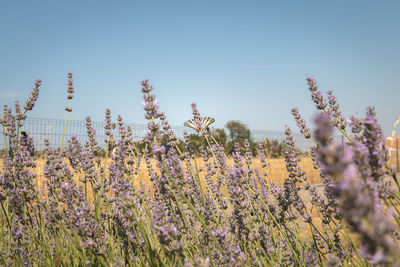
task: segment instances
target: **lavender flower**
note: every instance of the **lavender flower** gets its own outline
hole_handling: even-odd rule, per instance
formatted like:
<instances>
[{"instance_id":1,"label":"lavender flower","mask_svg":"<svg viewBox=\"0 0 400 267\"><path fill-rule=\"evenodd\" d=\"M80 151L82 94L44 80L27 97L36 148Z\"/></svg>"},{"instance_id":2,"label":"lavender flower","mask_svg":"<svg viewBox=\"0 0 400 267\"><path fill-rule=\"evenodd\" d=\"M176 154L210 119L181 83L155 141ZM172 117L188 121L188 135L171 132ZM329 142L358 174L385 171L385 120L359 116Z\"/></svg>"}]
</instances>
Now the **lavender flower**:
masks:
<instances>
[{"instance_id":1,"label":"lavender flower","mask_svg":"<svg viewBox=\"0 0 400 267\"><path fill-rule=\"evenodd\" d=\"M143 105L146 112L145 117L145 118L150 120L152 119L156 119L159 117L160 113L158 106L158 101L155 100L155 95L149 93L153 90L153 87L149 85L148 80L144 80L141 84L142 84L142 91L144 94L144 100Z\"/></svg>"},{"instance_id":2,"label":"lavender flower","mask_svg":"<svg viewBox=\"0 0 400 267\"><path fill-rule=\"evenodd\" d=\"M2 124L4 128L4 132L7 137L8 135L10 139L10 143L14 143L14 139L16 138L16 122L15 124L16 119L14 115L13 116L12 111L5 103L3 110L3 115Z\"/></svg>"},{"instance_id":3,"label":"lavender flower","mask_svg":"<svg viewBox=\"0 0 400 267\"><path fill-rule=\"evenodd\" d=\"M15 101L15 106L16 120L17 120L20 127L22 126L22 122L20 122L26 118L26 114L21 111L21 109L20 105L18 101Z\"/></svg>"},{"instance_id":4,"label":"lavender flower","mask_svg":"<svg viewBox=\"0 0 400 267\"><path fill-rule=\"evenodd\" d=\"M250 168L250 167L252 163L252 157L253 157L251 149L251 145L248 139L245 139L243 142L244 150L244 154L246 162L249 168ZM250 169L249 171L251 171Z\"/></svg>"},{"instance_id":5,"label":"lavender flower","mask_svg":"<svg viewBox=\"0 0 400 267\"><path fill-rule=\"evenodd\" d=\"M307 76L306 78L312 97L312 99L316 106L318 110L323 110L326 108L327 104L325 100L322 92L318 90L318 86L317 86L315 81L314 78Z\"/></svg>"},{"instance_id":6,"label":"lavender flower","mask_svg":"<svg viewBox=\"0 0 400 267\"><path fill-rule=\"evenodd\" d=\"M285 160L286 164L286 168L289 173L289 177L294 180L294 184L295 183L299 181L302 182L307 180L307 175L306 177L305 172L299 165L299 161L297 157L299 153L299 152L295 146L295 139L292 135L291 129L290 128L286 126L285 130L286 138L285 137L286 148L284 152Z\"/></svg>"},{"instance_id":7,"label":"lavender flower","mask_svg":"<svg viewBox=\"0 0 400 267\"><path fill-rule=\"evenodd\" d=\"M392 240L391 235L394 230L393 224L387 218L381 214L381 210L376 208L376 201L374 192L367 188L365 183L361 180L357 180L347 177L337 186L337 192L339 196L341 213L353 230L360 234L361 239L360 254L364 257L372 264L381 264L393 262L399 256L399 249L396 243Z\"/></svg>"},{"instance_id":8,"label":"lavender flower","mask_svg":"<svg viewBox=\"0 0 400 267\"><path fill-rule=\"evenodd\" d=\"M231 224L232 232L237 234L240 239L246 239L249 234L249 230L246 224L246 219L251 216L248 208L249 204L249 197L246 189L248 185L246 179L244 175L245 171L243 168L232 168L229 172L228 189L230 196L232 202L234 206L233 219Z\"/></svg>"},{"instance_id":9,"label":"lavender flower","mask_svg":"<svg viewBox=\"0 0 400 267\"><path fill-rule=\"evenodd\" d=\"M70 100L73 98L74 90L73 82L72 77L72 73L70 72L68 72L67 90L68 94L67 99Z\"/></svg>"},{"instance_id":10,"label":"lavender flower","mask_svg":"<svg viewBox=\"0 0 400 267\"><path fill-rule=\"evenodd\" d=\"M324 112L315 116L314 121L317 127L314 132L314 136L319 146L315 149L316 159L314 159L320 167L320 174L322 181L325 185L324 192L328 202L327 204L321 200L319 202L319 206L323 208L324 223L330 223L332 214L338 219L337 208L337 202L335 192L335 184L333 179L337 180L343 177L344 174L351 176L357 176L357 171L353 162L353 153L350 149L349 146L344 143L334 143L332 138L333 130L333 126L331 122L330 115L328 112ZM314 198L318 200L319 196L314 192Z\"/></svg>"},{"instance_id":11,"label":"lavender flower","mask_svg":"<svg viewBox=\"0 0 400 267\"><path fill-rule=\"evenodd\" d=\"M167 255L175 253L181 253L183 249L184 244L180 239L180 235L175 226L169 222L169 218L164 209L161 205L156 205L153 211L153 226L156 231L159 240L162 245L165 245Z\"/></svg>"},{"instance_id":12,"label":"lavender flower","mask_svg":"<svg viewBox=\"0 0 400 267\"><path fill-rule=\"evenodd\" d=\"M375 111L372 107L367 109L366 117L364 123L364 130L362 136L362 142L367 148L369 152L369 165L371 169L371 175L375 181L379 181L385 173L383 167L389 158L389 154L385 144L385 138L381 126L377 123Z\"/></svg>"},{"instance_id":13,"label":"lavender flower","mask_svg":"<svg viewBox=\"0 0 400 267\"><path fill-rule=\"evenodd\" d=\"M38 224L36 218L30 216L28 212L35 209L35 203L38 199L38 194L36 190L34 180L37 175L30 170L36 167L34 160L30 157L30 153L27 146L24 145L25 139L22 143L13 142L10 144L13 152L13 157L3 157L3 167L4 171L0 178L0 200L4 212L3 202L7 201L8 205L9 218L7 215L7 223L9 227L10 245L6 251L14 260L14 264L20 263L27 266L32 265L34 258L34 254L28 250L29 244L33 242L32 237L29 232L30 229L37 230ZM11 127L11 124L16 122L6 120L5 124Z\"/></svg>"},{"instance_id":14,"label":"lavender flower","mask_svg":"<svg viewBox=\"0 0 400 267\"><path fill-rule=\"evenodd\" d=\"M356 117L352 116L350 119L350 126L353 133L357 134L361 132L362 131L363 121L360 119Z\"/></svg>"},{"instance_id":15,"label":"lavender flower","mask_svg":"<svg viewBox=\"0 0 400 267\"><path fill-rule=\"evenodd\" d=\"M86 120L86 124L87 136L88 134L90 148L95 157L96 156L100 155L100 151L96 137L96 132L94 128L92 126L92 122L90 117L87 117Z\"/></svg>"},{"instance_id":16,"label":"lavender flower","mask_svg":"<svg viewBox=\"0 0 400 267\"><path fill-rule=\"evenodd\" d=\"M304 255L304 259L307 267L311 267L316 266L318 265L317 254L315 250L316 249L312 249L308 252L305 252Z\"/></svg>"},{"instance_id":17,"label":"lavender flower","mask_svg":"<svg viewBox=\"0 0 400 267\"><path fill-rule=\"evenodd\" d=\"M229 232L224 229L216 229L212 231L212 235L214 235L216 239L222 248L222 251L216 251L214 260L220 265L227 266L238 266L242 265L246 262L247 258L244 252L239 247L235 247L229 237Z\"/></svg>"},{"instance_id":18,"label":"lavender flower","mask_svg":"<svg viewBox=\"0 0 400 267\"><path fill-rule=\"evenodd\" d=\"M325 146L326 145L332 141L333 130L333 126L330 119L330 114L327 112L323 112L321 113L316 115L314 119L314 121L316 125L317 126L315 131L314 132L314 136L315 140Z\"/></svg>"},{"instance_id":19,"label":"lavender flower","mask_svg":"<svg viewBox=\"0 0 400 267\"><path fill-rule=\"evenodd\" d=\"M34 143L32 138L28 136L28 135L25 131L21 131L21 136L20 143L23 147L24 145L32 158L34 155L35 148Z\"/></svg>"},{"instance_id":20,"label":"lavender flower","mask_svg":"<svg viewBox=\"0 0 400 267\"><path fill-rule=\"evenodd\" d=\"M301 117L299 113L298 108L294 108L292 109L291 110L292 114L294 117L301 132L304 136L307 139L311 137L310 129L307 127L306 123L302 117Z\"/></svg>"},{"instance_id":21,"label":"lavender flower","mask_svg":"<svg viewBox=\"0 0 400 267\"><path fill-rule=\"evenodd\" d=\"M377 208L375 188L369 188L364 180L358 179L359 173L356 163L354 159L354 154L346 144L326 143L325 140L329 140L329 136L332 132L332 126L329 122L329 116L323 114L316 117L316 122L318 126L315 136L321 141L322 146L319 151L319 160L322 169L326 174L344 177L335 189L339 201L340 213L349 224L352 229L360 234L362 240L360 250L362 256L369 260L370 264L387 263L392 262L393 258L390 255L398 255L398 248L389 236L394 230L393 225L380 213L381 209ZM379 128L377 127L371 110L369 110L367 116L366 135L364 140L367 144L371 145L371 149L378 149L370 163L376 174L375 177L378 178L382 175L380 171L381 165L379 165L381 155L385 156L385 150L378 150L381 148L379 140ZM372 144L378 145L377 148L372 148Z\"/></svg>"},{"instance_id":22,"label":"lavender flower","mask_svg":"<svg viewBox=\"0 0 400 267\"><path fill-rule=\"evenodd\" d=\"M333 124L339 128L343 130L345 129L346 125L346 121L341 112L339 109L340 107L338 103L337 102L336 98L333 94L333 92L334 91L330 90L326 93L328 94L329 106L329 111L332 115Z\"/></svg>"},{"instance_id":23,"label":"lavender flower","mask_svg":"<svg viewBox=\"0 0 400 267\"><path fill-rule=\"evenodd\" d=\"M106 146L108 147L106 147L108 155L111 155L113 150L115 147L115 139L112 130L115 129L116 125L115 124L111 122L111 113L110 109L106 109L105 116L105 122L104 124L105 134L107 137L105 140Z\"/></svg>"},{"instance_id":24,"label":"lavender flower","mask_svg":"<svg viewBox=\"0 0 400 267\"><path fill-rule=\"evenodd\" d=\"M258 156L261 162L262 168L267 168L268 164L267 163L265 150L262 144L260 143L258 143L257 146L257 150ZM265 176L267 176L266 174Z\"/></svg>"},{"instance_id":25,"label":"lavender flower","mask_svg":"<svg viewBox=\"0 0 400 267\"><path fill-rule=\"evenodd\" d=\"M41 85L41 80L36 80L35 82L35 86L32 91L29 98L26 102L25 107L24 105L25 112L29 110L32 110L34 106L36 101L37 101L39 94L39 88Z\"/></svg>"},{"instance_id":26,"label":"lavender flower","mask_svg":"<svg viewBox=\"0 0 400 267\"><path fill-rule=\"evenodd\" d=\"M198 109L196 103L193 103L191 104L192 108L193 119L190 121L190 124L188 124L189 122L185 122L185 126L191 127L191 128L195 129L197 133L201 136L202 136L209 132L209 127L207 126L215 120L211 118L206 118L211 120L211 122L210 123L204 122L204 121L201 117Z\"/></svg>"},{"instance_id":27,"label":"lavender flower","mask_svg":"<svg viewBox=\"0 0 400 267\"><path fill-rule=\"evenodd\" d=\"M68 105L65 108L66 111L68 112L72 112L72 108L70 104L71 99L73 98L74 90L72 77L72 73L70 72L68 72L67 91L68 95L67 98L69 101Z\"/></svg>"}]
</instances>

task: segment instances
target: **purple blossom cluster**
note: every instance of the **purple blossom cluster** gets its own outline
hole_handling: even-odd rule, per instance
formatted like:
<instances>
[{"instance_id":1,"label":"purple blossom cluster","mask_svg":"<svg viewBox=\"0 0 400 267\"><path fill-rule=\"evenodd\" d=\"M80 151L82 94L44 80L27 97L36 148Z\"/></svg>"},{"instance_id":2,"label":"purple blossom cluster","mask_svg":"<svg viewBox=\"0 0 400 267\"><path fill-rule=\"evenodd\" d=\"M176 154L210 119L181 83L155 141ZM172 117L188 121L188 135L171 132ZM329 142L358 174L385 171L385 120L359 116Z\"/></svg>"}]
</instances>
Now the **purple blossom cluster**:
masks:
<instances>
[{"instance_id":1,"label":"purple blossom cluster","mask_svg":"<svg viewBox=\"0 0 400 267\"><path fill-rule=\"evenodd\" d=\"M300 130L300 131L306 139L309 139L311 137L311 133L309 128L307 127L306 123L299 113L299 112L298 108L293 108L292 110L291 108L292 115L293 115Z\"/></svg>"},{"instance_id":2,"label":"purple blossom cluster","mask_svg":"<svg viewBox=\"0 0 400 267\"><path fill-rule=\"evenodd\" d=\"M70 104L71 99L73 98L74 90L73 82L72 78L72 74L70 71L67 76L68 77L67 86L67 94L68 92L67 98L69 102L65 109L68 112L72 112L72 108Z\"/></svg>"},{"instance_id":3,"label":"purple blossom cluster","mask_svg":"<svg viewBox=\"0 0 400 267\"><path fill-rule=\"evenodd\" d=\"M90 116L86 118L87 141L82 143L75 135L70 138L65 147L55 148L46 140L43 173L37 173L33 141L23 129L23 122L37 100L41 82L38 80L22 111L18 101L14 106L14 111L5 104L1 119L7 152L2 154L2 170L0 174L0 266L35 266L59 265L74 266L290 266L400 266L399 238L400 224L398 207L400 202L397 177L388 164L388 154L383 133L373 108L368 108L364 119L352 117L348 122L343 116L336 98L330 90L326 100L313 78L307 77L307 82L318 113L314 118L315 130L311 131L297 109L291 109L302 135L315 141L310 153L314 167L320 173L323 189L308 182L306 170L300 166L302 156L296 145L291 129L286 127L284 159L288 175L282 184L275 184L270 176L268 156L262 143L257 144L257 159L253 157L249 140L235 144L232 155L226 155L223 147L215 141L203 124L196 104L192 104L193 122L198 135L206 140L200 149L201 157L195 155L191 141L187 133L181 141L175 136L165 115L160 109L152 87L146 79L141 83L144 100L143 105L149 128L142 143L134 142L132 130L119 115L114 123L110 110L106 109L104 128L106 134L105 149L98 143ZM72 76L69 72L67 86L68 100L72 99L74 91ZM336 128L347 138L340 143L333 137ZM351 128L351 134L347 134L346 127Z\"/></svg>"}]
</instances>

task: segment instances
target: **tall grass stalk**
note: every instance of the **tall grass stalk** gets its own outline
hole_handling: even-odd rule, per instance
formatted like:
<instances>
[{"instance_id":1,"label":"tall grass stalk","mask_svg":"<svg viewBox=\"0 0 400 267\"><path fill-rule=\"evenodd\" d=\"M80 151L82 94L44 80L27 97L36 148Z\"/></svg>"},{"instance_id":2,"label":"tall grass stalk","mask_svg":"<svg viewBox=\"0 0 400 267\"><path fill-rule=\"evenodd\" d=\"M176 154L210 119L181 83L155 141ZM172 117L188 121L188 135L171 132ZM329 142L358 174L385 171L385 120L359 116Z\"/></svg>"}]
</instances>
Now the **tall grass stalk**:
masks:
<instances>
[{"instance_id":1,"label":"tall grass stalk","mask_svg":"<svg viewBox=\"0 0 400 267\"><path fill-rule=\"evenodd\" d=\"M60 150L60 155L62 154L63 144L66 131L68 118L69 112L70 111L66 111L66 116L65 118L63 130L61 139ZM68 102L68 107L70 107L71 103L70 99Z\"/></svg>"}]
</instances>

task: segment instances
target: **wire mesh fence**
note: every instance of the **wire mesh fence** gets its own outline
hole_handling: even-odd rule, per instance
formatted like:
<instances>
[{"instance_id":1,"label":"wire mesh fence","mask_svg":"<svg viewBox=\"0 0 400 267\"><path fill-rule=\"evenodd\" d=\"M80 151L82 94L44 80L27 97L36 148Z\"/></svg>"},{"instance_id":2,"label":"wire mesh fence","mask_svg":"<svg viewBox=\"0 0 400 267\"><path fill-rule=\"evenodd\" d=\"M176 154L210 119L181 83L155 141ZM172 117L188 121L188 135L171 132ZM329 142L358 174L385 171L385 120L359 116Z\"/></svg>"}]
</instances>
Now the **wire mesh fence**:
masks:
<instances>
[{"instance_id":1,"label":"wire mesh fence","mask_svg":"<svg viewBox=\"0 0 400 267\"><path fill-rule=\"evenodd\" d=\"M36 118L27 118L24 122L21 130L26 132L29 136L33 138L36 150L40 150L44 149L44 140L48 139L53 147L60 146L64 128L65 121L62 119ZM82 120L68 120L67 123L65 132L64 143L74 135L83 143L88 139L86 128L86 121ZM285 137L285 133L281 131L250 130L250 135L253 141L260 142L266 140L264 139L282 141ZM143 124L125 123L126 126L130 126L132 130L132 137L134 141L141 141L145 137L147 129L147 125ZM98 121L92 121L92 126L95 130L98 143L101 147L105 148L105 141L106 137L104 127L104 122ZM311 145L311 141L306 139L299 133L292 133L296 140L296 146L301 150L306 151ZM183 139L184 130L190 134L195 133L193 129L182 126L171 126L177 138ZM0 131L0 149L5 149L5 139L2 131ZM117 129L114 129L113 135L118 139L119 137Z\"/></svg>"}]
</instances>

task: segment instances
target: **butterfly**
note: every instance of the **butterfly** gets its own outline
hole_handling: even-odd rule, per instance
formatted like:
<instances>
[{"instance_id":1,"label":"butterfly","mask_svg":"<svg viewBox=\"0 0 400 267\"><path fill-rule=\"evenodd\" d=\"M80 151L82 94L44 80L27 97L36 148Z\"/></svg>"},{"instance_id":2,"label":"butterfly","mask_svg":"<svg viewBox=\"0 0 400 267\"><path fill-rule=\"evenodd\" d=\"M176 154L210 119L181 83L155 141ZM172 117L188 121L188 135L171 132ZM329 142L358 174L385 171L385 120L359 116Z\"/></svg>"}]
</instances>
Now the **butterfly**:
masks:
<instances>
[{"instance_id":1,"label":"butterfly","mask_svg":"<svg viewBox=\"0 0 400 267\"><path fill-rule=\"evenodd\" d=\"M201 123L201 125L202 129L206 129L208 126L214 122L215 122L215 119L211 117L204 117L200 119ZM194 119L193 119L186 121L183 125L194 129L197 130L197 128Z\"/></svg>"}]
</instances>

